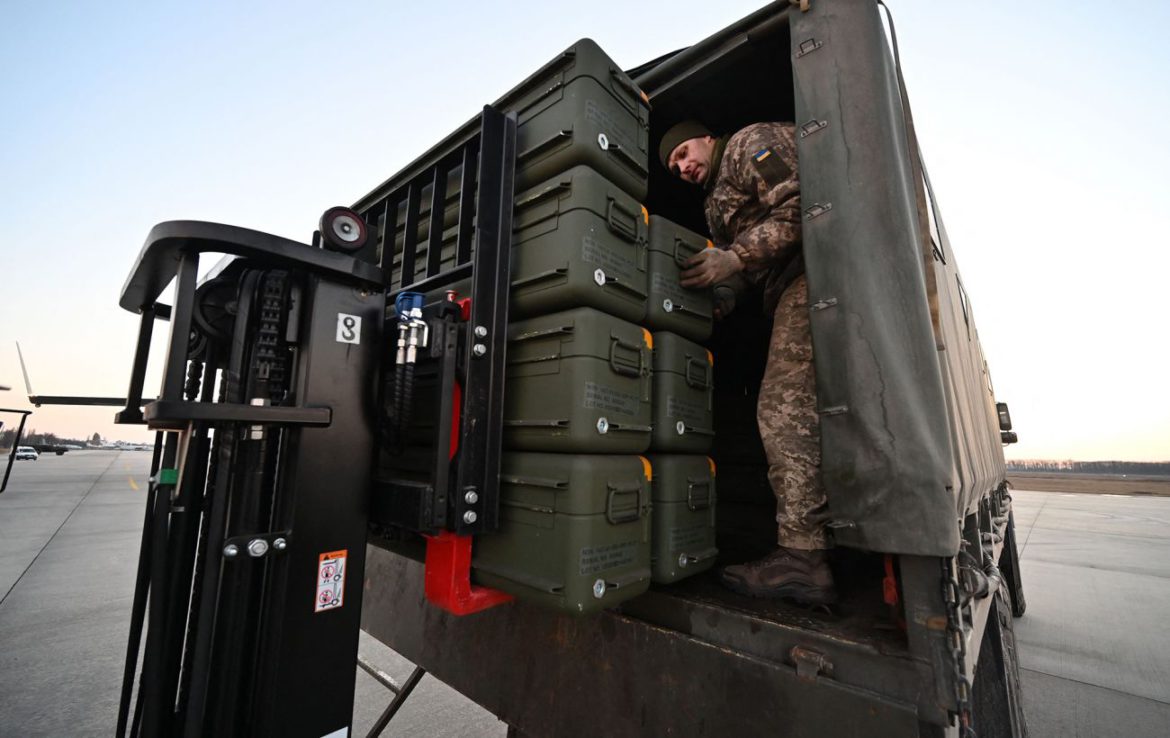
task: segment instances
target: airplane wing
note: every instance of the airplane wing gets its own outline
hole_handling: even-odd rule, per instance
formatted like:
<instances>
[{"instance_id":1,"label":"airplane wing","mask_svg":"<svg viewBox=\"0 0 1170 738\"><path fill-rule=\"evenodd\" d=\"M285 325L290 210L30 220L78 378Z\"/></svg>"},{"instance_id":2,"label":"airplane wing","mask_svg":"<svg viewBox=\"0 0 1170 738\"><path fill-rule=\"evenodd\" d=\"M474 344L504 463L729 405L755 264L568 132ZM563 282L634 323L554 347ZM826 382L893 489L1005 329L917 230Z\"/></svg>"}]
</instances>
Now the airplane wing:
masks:
<instances>
[{"instance_id":1,"label":"airplane wing","mask_svg":"<svg viewBox=\"0 0 1170 738\"><path fill-rule=\"evenodd\" d=\"M27 368L18 342L16 342L20 362L28 397L30 403L37 407L45 405L103 406L124 407L126 403L126 397L100 397L37 395L33 392Z\"/></svg>"}]
</instances>

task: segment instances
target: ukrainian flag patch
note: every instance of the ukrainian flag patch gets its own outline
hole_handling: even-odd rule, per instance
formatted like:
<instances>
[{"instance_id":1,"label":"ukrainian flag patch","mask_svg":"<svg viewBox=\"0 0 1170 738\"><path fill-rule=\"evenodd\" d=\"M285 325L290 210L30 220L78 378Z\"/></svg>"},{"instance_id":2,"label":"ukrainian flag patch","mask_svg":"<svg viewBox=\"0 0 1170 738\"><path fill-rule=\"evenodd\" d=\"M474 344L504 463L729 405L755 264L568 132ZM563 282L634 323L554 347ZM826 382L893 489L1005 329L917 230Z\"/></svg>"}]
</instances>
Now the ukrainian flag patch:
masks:
<instances>
[{"instance_id":1,"label":"ukrainian flag patch","mask_svg":"<svg viewBox=\"0 0 1170 738\"><path fill-rule=\"evenodd\" d=\"M788 165L781 154L773 147L767 147L761 149L752 155L752 165L768 187L776 187L793 176L793 172Z\"/></svg>"}]
</instances>

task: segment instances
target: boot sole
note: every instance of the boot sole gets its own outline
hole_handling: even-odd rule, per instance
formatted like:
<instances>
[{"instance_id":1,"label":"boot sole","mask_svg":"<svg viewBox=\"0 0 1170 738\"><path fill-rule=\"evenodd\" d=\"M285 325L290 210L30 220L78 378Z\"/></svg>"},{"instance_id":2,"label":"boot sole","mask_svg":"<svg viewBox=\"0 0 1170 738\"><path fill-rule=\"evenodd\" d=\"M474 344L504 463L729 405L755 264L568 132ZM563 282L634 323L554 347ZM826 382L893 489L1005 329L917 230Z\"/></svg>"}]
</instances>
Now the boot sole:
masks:
<instances>
[{"instance_id":1,"label":"boot sole","mask_svg":"<svg viewBox=\"0 0 1170 738\"><path fill-rule=\"evenodd\" d=\"M762 590L753 589L740 582L721 578L721 583L726 587L737 593L758 599L777 600L790 600L798 604L811 606L824 605L832 605L837 603L837 596L835 590L796 583L787 584L772 589Z\"/></svg>"}]
</instances>

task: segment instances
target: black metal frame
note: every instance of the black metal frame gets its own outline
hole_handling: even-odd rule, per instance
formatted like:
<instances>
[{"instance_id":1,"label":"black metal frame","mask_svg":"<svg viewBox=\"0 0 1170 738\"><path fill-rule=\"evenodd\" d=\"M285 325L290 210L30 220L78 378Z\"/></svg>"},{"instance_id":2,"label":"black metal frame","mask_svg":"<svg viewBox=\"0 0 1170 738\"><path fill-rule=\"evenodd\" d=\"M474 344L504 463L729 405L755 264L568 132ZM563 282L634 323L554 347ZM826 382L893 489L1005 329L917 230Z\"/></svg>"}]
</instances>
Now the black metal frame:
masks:
<instances>
[{"instance_id":1,"label":"black metal frame","mask_svg":"<svg viewBox=\"0 0 1170 738\"><path fill-rule=\"evenodd\" d=\"M19 409L0 408L0 412L6 412L17 413L21 415L20 422L15 434L13 443L8 458L2 483L0 483L0 494L6 489L17 449L22 436L27 418L31 411Z\"/></svg>"},{"instance_id":2,"label":"black metal frame","mask_svg":"<svg viewBox=\"0 0 1170 738\"><path fill-rule=\"evenodd\" d=\"M366 738L377 738L382 734L389 723L411 694L426 673L424 668L416 666L403 684L399 685L393 678L366 660L359 653L357 665L390 691L394 696L390 702L366 735Z\"/></svg>"},{"instance_id":3,"label":"black metal frame","mask_svg":"<svg viewBox=\"0 0 1170 738\"><path fill-rule=\"evenodd\" d=\"M375 431L372 404L385 316L385 272L367 261L245 229L203 222L175 221L154 227L123 289L120 304L141 317L130 387L117 416L119 423L145 423L157 431L118 723L118 735L324 734L350 719ZM480 499L450 506L461 522L466 508L483 511L478 522L451 526L463 533L496 527L496 506L516 128L516 118L485 107L481 135L427 173L437 193L431 216L432 246L423 279L409 287L428 290L471 276L473 301L468 315L452 301L428 306L428 317L444 327L436 356L447 389L460 382L464 400L459 407L445 391L444 462L450 450L452 417L461 412L459 464L436 464L440 483L431 488L448 518L447 489L476 490ZM242 267L213 276L237 291L231 335L209 336L196 320L199 256L207 251L242 257ZM349 552L345 607L330 613L307 607L318 554L343 549ZM441 272L442 199L451 166L463 166L457 266ZM154 319L166 317L172 322L160 395L140 409ZM400 193L408 205L408 261L415 260L420 181L413 181ZM346 346L330 321L352 313L363 317L362 346ZM270 369L288 378L278 402L267 404ZM418 671L380 721L383 727L422 675ZM385 220L386 258L393 259L394 222ZM174 306L158 303L160 292L174 281ZM268 545L269 552L247 555L243 543ZM397 213L398 201L381 203L385 219ZM279 355L279 366L255 363ZM331 699L324 708L316 698L326 691Z\"/></svg>"},{"instance_id":4,"label":"black metal frame","mask_svg":"<svg viewBox=\"0 0 1170 738\"><path fill-rule=\"evenodd\" d=\"M244 229L202 222L170 222L154 227L124 288L121 305L142 315L128 396L116 420L180 433L158 434L142 541L117 734L150 735L242 734L286 721L264 701L274 696L273 663L296 661L313 638L329 640L352 678L352 662L343 657L350 645L356 654L360 587L347 587L348 612L315 621L283 603L286 595L308 603L299 588L322 546L349 550L352 581L361 582L365 531L364 498L369 472L358 455L345 495L309 494L298 487L325 488L298 467L306 462L278 447L293 441L306 448L321 443L320 436L304 439L275 432L279 428L313 428L334 443L344 434L361 434L352 443L365 450L372 446L372 428L355 423L335 427L331 405L286 403L277 407L248 404L243 388L255 338L247 300L242 299L229 354L212 341L194 361L191 342L200 254L208 251L245 257L252 268L234 275L243 290L254 289L258 275L286 269L308 284L308 294L299 297L325 311L364 309L370 330L364 352L376 358L380 332L382 275L379 270L349 257ZM275 510L287 520L303 520L295 548L291 534L267 556L226 560L223 545L234 536L275 541L249 511ZM154 319L165 316L172 319L160 397L139 410ZM354 385L333 392L327 371L309 372L306 367L295 397L341 397L348 416L361 416L365 389L356 375ZM306 348L303 363L336 361L347 352L328 348L334 337L321 315L310 315L300 341ZM159 294L172 281L176 283L173 308L157 303ZM214 398L216 375L222 369L228 397ZM139 648L143 649L137 701L132 705ZM242 445L252 431L271 439ZM283 629L290 635L286 646L271 635ZM348 707L329 719L348 723ZM368 374L374 374L374 358L367 360ZM336 673L337 663L322 668ZM315 521L306 528L305 514Z\"/></svg>"},{"instance_id":5,"label":"black metal frame","mask_svg":"<svg viewBox=\"0 0 1170 738\"><path fill-rule=\"evenodd\" d=\"M423 311L431 327L430 358L438 375L438 417L430 447L434 449L427 484L393 479L380 480L373 507L380 521L431 534L445 528L462 535L495 531L498 527L498 474L502 435L503 400L517 119L487 106L483 109L480 133L364 210L363 216L372 231L380 231L380 265L389 275L392 271L398 212L405 203L401 280L391 287L391 297L406 291L431 294L471 277L470 315L464 324L443 297ZM448 178L455 167L461 167L455 266L441 271L442 227ZM426 185L432 187L426 266L422 277L415 281L421 192ZM455 383L462 388L457 462L452 476L450 456Z\"/></svg>"}]
</instances>

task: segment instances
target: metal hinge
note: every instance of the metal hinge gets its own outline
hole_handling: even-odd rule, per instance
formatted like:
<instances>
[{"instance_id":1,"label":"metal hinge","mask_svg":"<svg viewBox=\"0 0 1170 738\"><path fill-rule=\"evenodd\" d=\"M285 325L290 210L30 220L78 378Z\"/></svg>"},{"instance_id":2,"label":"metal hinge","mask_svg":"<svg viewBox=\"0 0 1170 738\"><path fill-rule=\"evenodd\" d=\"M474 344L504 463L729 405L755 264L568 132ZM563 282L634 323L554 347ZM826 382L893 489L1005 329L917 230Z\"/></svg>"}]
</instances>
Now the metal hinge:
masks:
<instances>
[{"instance_id":1,"label":"metal hinge","mask_svg":"<svg viewBox=\"0 0 1170 738\"><path fill-rule=\"evenodd\" d=\"M831 678L833 671L833 664L822 654L800 646L794 646L790 652L790 657L795 665L798 678L807 681L815 681L820 674Z\"/></svg>"},{"instance_id":2,"label":"metal hinge","mask_svg":"<svg viewBox=\"0 0 1170 738\"><path fill-rule=\"evenodd\" d=\"M804 213L806 220L811 220L816 218L831 210L833 206L829 201L823 204L817 202L805 210Z\"/></svg>"},{"instance_id":3,"label":"metal hinge","mask_svg":"<svg viewBox=\"0 0 1170 738\"><path fill-rule=\"evenodd\" d=\"M824 42L812 38L802 41L794 58L800 58L815 51L823 46Z\"/></svg>"},{"instance_id":4,"label":"metal hinge","mask_svg":"<svg viewBox=\"0 0 1170 738\"><path fill-rule=\"evenodd\" d=\"M800 137L804 138L816 132L825 128L829 125L827 121L813 119L804 124L800 128Z\"/></svg>"}]
</instances>

